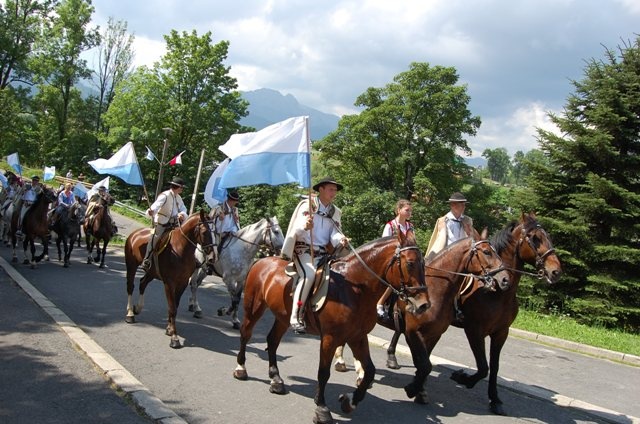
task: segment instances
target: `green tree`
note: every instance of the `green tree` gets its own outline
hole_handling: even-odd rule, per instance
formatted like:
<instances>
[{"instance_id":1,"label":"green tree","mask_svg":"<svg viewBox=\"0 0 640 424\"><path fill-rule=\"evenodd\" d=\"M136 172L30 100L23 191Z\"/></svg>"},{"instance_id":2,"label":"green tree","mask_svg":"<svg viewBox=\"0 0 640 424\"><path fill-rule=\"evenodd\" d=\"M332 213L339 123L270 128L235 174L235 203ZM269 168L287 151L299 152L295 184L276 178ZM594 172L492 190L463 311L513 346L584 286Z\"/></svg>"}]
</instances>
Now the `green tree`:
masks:
<instances>
[{"instance_id":1,"label":"green tree","mask_svg":"<svg viewBox=\"0 0 640 424\"><path fill-rule=\"evenodd\" d=\"M548 163L531 164L530 188L536 196L535 200L544 215L549 217L549 230L553 234L567 274L549 297L552 302L585 322L630 328L636 331L640 328L640 278L637 271L640 267L640 143L640 37L613 50L606 49L604 60L592 59L586 64L584 80L572 82L575 90L569 97L563 115L550 115L551 119L561 129L562 136L539 129L540 148L548 158Z\"/></svg>"},{"instance_id":2,"label":"green tree","mask_svg":"<svg viewBox=\"0 0 640 424\"><path fill-rule=\"evenodd\" d=\"M511 165L510 158L506 149L507 148L497 148L495 149L485 149L481 155L487 159L487 167L490 173L492 180L503 184L507 182L507 178L511 170Z\"/></svg>"},{"instance_id":3,"label":"green tree","mask_svg":"<svg viewBox=\"0 0 640 424\"><path fill-rule=\"evenodd\" d=\"M363 204L357 199L366 187L366 196L378 197L374 193L391 193L390 198L406 198L425 203L446 197L455 189L459 189L472 172L456 151L471 153L464 136L475 134L480 124L480 118L472 115L468 108L469 101L466 86L457 84L459 78L455 69L438 66L432 67L426 63L411 63L409 70L396 76L393 82L382 88L369 88L357 98L355 105L364 109L357 115L344 116L340 121L338 129L313 145L320 152L319 161L345 184L344 202L354 205ZM386 218L393 207L393 203L384 206L377 214Z\"/></svg>"},{"instance_id":4,"label":"green tree","mask_svg":"<svg viewBox=\"0 0 640 424\"><path fill-rule=\"evenodd\" d=\"M107 150L114 151L128 140L133 140L141 158L147 144L158 155L162 152L164 136L163 127L174 130L169 138L168 159L185 150L182 160L183 164L169 169L165 176L169 178L178 173L193 187L201 150L205 147L209 160L221 160L224 156L216 149L233 134L243 130L238 121L247 114L247 105L237 90L237 81L229 75L229 69L224 63L227 57L229 44L226 40L213 45L210 32L200 37L194 30L191 34L173 31L165 37L167 44L167 52L153 68L141 67L117 86L115 97L104 118L109 131L107 139ZM141 164L147 185L155 184L158 175L156 162L143 161Z\"/></svg>"}]
</instances>

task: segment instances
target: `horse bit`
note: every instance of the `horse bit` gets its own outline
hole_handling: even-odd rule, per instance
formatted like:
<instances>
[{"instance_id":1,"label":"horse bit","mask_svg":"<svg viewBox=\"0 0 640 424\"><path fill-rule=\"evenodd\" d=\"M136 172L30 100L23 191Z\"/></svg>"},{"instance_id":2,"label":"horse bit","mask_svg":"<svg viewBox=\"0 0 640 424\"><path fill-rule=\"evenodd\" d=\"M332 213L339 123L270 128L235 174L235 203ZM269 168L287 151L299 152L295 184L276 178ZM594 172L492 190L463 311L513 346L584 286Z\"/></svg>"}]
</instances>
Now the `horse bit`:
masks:
<instances>
[{"instance_id":1,"label":"horse bit","mask_svg":"<svg viewBox=\"0 0 640 424\"><path fill-rule=\"evenodd\" d=\"M539 254L537 249L531 239L528 232L526 234L524 228L521 229L522 235L518 243L518 250L516 251L519 259L521 259L519 253L522 242L526 241L531 250L536 254L535 266L538 273L531 273L524 271L514 270L526 275L533 276L541 280L544 278L545 273L544 266L544 262L546 258L552 254L555 254L555 248L551 247L544 254ZM532 230L538 229L542 231L548 239L548 236L545 231L540 224L536 224L536 225Z\"/></svg>"}]
</instances>

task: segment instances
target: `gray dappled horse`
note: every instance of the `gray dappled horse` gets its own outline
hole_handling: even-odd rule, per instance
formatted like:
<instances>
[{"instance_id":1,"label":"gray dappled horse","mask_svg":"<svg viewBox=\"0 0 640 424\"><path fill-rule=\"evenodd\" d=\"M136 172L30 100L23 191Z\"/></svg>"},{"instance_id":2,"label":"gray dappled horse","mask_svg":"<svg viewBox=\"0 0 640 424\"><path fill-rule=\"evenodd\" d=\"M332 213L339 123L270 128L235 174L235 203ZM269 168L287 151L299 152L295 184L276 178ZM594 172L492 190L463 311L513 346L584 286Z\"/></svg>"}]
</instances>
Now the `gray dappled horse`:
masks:
<instances>
[{"instance_id":1,"label":"gray dappled horse","mask_svg":"<svg viewBox=\"0 0 640 424\"><path fill-rule=\"evenodd\" d=\"M259 221L241 229L235 235L231 235L225 240L214 266L214 274L222 278L226 286L231 299L231 304L230 308L222 307L218 309L218 315L230 315L233 327L238 330L240 323L238 316L238 307L244 286L245 278L259 251L267 251L271 255L279 253L284 242L284 235L275 216L270 218L263 218ZM202 318L202 311L197 299L197 290L206 276L206 263L202 249L196 249L196 260L199 265L190 278L191 294L189 301L189 311L193 312L196 318Z\"/></svg>"}]
</instances>

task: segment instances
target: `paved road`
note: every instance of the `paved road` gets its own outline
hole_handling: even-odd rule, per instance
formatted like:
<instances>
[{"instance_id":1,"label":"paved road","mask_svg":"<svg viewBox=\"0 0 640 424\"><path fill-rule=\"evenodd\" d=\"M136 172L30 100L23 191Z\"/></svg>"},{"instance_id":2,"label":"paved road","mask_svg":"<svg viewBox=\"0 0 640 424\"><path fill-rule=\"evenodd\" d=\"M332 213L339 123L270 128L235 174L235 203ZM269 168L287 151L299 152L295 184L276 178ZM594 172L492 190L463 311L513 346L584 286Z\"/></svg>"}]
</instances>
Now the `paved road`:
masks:
<instances>
[{"instance_id":1,"label":"paved road","mask_svg":"<svg viewBox=\"0 0 640 424\"><path fill-rule=\"evenodd\" d=\"M150 285L144 312L136 326L124 325L123 264L115 249L110 248L107 271L81 264L77 255L71 270L63 270L56 262L43 264L35 271L20 265L16 267L45 297L41 302L53 301L66 315L60 317L79 348L74 348L65 334L6 276L0 279L0 296L11 306L0 323L2 356L12 360L0 362L0 422L146 422L147 418L135 410L128 398L118 396L87 358L97 358L111 380L131 391L153 417L169 422L179 421L172 411L189 422L214 423L272 422L295 423L310 420L317 359L317 338L287 336L280 350L281 370L290 390L287 396L268 395L264 343L264 336L268 330L266 323L257 329L249 356L250 382L239 382L230 378L237 349L237 332L231 330L225 319L212 316L215 308L227 302L221 287L212 280L203 294L202 304L209 316L198 322L183 311L179 314L179 330L184 338L186 349L175 351L168 348L168 338L162 334L166 307L159 282ZM373 347L374 361L379 367L374 386L360 408L351 416L340 415L336 402L337 394L351 390L353 373L331 375L328 396L335 420L342 422L423 422L639 422L640 406L637 384L640 380L640 368L597 359L513 338L507 344L501 371L503 377L501 393L511 417L495 417L487 413L484 381L472 390L461 389L448 379L451 369L460 366L437 358L435 371L428 384L432 403L424 408L407 401L401 388L412 373L409 357L399 356L404 368L398 371L383 370L384 350ZM466 343L456 329L449 329L434 354L462 364L472 363ZM374 336L386 338L390 335L385 329L375 329ZM0 248L1 256L8 258L6 248ZM47 311L57 313L49 303Z\"/></svg>"}]
</instances>

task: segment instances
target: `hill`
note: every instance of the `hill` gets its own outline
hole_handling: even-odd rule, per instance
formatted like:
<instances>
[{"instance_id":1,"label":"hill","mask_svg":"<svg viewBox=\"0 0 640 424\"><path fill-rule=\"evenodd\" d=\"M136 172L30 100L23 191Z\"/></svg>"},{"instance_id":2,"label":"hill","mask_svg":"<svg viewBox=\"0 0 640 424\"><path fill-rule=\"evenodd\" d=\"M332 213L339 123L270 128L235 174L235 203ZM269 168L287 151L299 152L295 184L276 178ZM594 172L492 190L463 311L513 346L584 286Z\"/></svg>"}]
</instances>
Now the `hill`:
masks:
<instances>
[{"instance_id":1,"label":"hill","mask_svg":"<svg viewBox=\"0 0 640 424\"><path fill-rule=\"evenodd\" d=\"M267 126L294 116L309 116L309 127L310 135L312 140L317 140L322 138L337 128L340 117L336 115L328 114L304 105L300 104L292 94L283 95L278 91L266 88L256 90L252 91L242 92L243 98L249 102L249 115L240 121L242 125L254 127L257 131Z\"/></svg>"}]
</instances>

